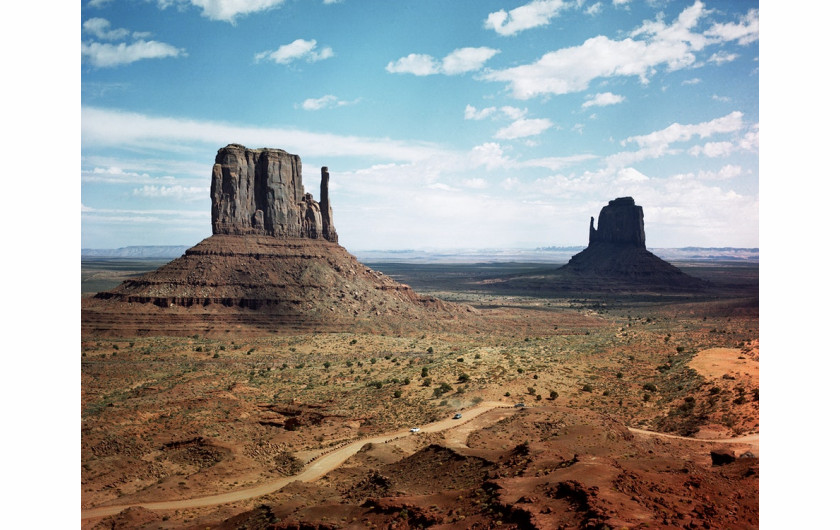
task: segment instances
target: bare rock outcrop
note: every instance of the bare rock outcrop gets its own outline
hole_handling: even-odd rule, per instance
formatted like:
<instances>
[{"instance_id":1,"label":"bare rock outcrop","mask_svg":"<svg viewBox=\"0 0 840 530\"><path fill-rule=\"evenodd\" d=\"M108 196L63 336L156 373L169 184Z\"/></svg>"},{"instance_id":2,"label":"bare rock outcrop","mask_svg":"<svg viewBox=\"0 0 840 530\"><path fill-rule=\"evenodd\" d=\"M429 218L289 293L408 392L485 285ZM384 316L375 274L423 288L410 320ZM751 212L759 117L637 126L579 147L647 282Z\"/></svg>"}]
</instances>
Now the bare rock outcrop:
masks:
<instances>
[{"instance_id":1,"label":"bare rock outcrop","mask_svg":"<svg viewBox=\"0 0 840 530\"><path fill-rule=\"evenodd\" d=\"M609 201L608 205L601 210L598 220L598 230L594 226L594 217L590 218L589 245L601 243L628 245L645 248L644 216L642 207L636 205L633 197L624 197Z\"/></svg>"},{"instance_id":2,"label":"bare rock outcrop","mask_svg":"<svg viewBox=\"0 0 840 530\"><path fill-rule=\"evenodd\" d=\"M320 202L304 191L300 157L279 149L250 149L238 144L230 144L218 151L212 171L211 192L211 212L213 235L265 235L280 238L290 238L325 239L332 242L338 242L328 195L329 174L326 167L322 168Z\"/></svg>"}]
</instances>

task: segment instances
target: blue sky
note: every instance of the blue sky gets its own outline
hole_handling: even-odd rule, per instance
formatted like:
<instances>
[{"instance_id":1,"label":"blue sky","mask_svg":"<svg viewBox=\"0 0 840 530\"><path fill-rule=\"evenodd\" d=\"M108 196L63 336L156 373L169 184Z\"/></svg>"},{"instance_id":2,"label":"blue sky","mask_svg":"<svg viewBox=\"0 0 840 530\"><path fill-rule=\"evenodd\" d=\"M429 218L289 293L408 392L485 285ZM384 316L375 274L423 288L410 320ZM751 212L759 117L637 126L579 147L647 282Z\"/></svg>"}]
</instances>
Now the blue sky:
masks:
<instances>
[{"instance_id":1,"label":"blue sky","mask_svg":"<svg viewBox=\"0 0 840 530\"><path fill-rule=\"evenodd\" d=\"M351 250L391 249L502 248L586 244L589 221L610 198L631 195L644 207L648 247L717 246L758 247L759 223L759 121L758 2L625 1L463 1L289 0L90 0L81 6L81 243L84 248L193 244L210 235L209 178L216 150L229 143L284 149L303 158L305 188L317 196L320 165L330 166L332 203L341 244Z\"/></svg>"}]
</instances>

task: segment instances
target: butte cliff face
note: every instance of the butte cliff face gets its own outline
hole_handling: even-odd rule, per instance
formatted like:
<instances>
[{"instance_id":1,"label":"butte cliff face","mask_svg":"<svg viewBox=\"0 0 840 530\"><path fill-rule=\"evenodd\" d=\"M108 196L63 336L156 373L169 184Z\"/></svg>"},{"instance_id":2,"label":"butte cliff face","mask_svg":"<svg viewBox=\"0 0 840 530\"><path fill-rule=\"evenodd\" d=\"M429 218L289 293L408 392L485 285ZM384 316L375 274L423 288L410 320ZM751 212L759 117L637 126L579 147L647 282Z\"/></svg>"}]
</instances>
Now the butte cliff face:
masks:
<instances>
[{"instance_id":1,"label":"butte cliff face","mask_svg":"<svg viewBox=\"0 0 840 530\"><path fill-rule=\"evenodd\" d=\"M231 332L260 333L288 330L402 329L405 325L430 327L471 311L467 308L418 295L409 287L385 275L367 268L338 244L329 197L329 174L325 166L321 172L320 202L303 190L300 157L278 149L249 149L233 143L219 150L213 166L211 187L213 235L188 250L181 257L148 274L126 281L111 291L99 293L92 299L83 299L82 330L85 335L214 334Z\"/></svg>"},{"instance_id":2,"label":"butte cliff face","mask_svg":"<svg viewBox=\"0 0 840 530\"><path fill-rule=\"evenodd\" d=\"M645 248L644 218L642 207L636 205L633 197L625 197L609 201L608 205L601 210L598 221L598 230L594 226L594 218L590 218L589 241L590 246L601 243L620 245L627 245Z\"/></svg>"},{"instance_id":3,"label":"butte cliff face","mask_svg":"<svg viewBox=\"0 0 840 530\"><path fill-rule=\"evenodd\" d=\"M321 168L321 201L315 201L312 195L304 192L300 157L279 149L249 149L237 144L231 144L218 151L212 171L211 190L211 219L213 235L264 235L281 238L292 238L323 239L333 242L339 241L333 223L328 191L329 175L327 167Z\"/></svg>"}]
</instances>

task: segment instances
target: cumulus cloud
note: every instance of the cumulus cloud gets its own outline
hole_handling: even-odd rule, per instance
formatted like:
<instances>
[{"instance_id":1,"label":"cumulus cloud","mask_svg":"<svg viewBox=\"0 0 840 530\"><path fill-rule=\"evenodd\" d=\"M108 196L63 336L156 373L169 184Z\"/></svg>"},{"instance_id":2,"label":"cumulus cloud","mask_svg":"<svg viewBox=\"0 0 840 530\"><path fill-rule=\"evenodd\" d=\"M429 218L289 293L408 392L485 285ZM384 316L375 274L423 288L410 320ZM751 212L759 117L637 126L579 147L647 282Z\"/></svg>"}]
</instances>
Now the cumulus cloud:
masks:
<instances>
[{"instance_id":1,"label":"cumulus cloud","mask_svg":"<svg viewBox=\"0 0 840 530\"><path fill-rule=\"evenodd\" d=\"M307 98L300 106L305 110L319 110L327 108L335 108L350 105L356 102L341 100L336 96L332 95L326 95L320 98Z\"/></svg>"},{"instance_id":2,"label":"cumulus cloud","mask_svg":"<svg viewBox=\"0 0 840 530\"><path fill-rule=\"evenodd\" d=\"M626 98L623 96L614 94L610 92L599 93L594 96L590 96L582 105L582 108L588 108L594 106L605 106L617 104L623 102Z\"/></svg>"},{"instance_id":3,"label":"cumulus cloud","mask_svg":"<svg viewBox=\"0 0 840 530\"><path fill-rule=\"evenodd\" d=\"M480 69L484 63L497 54L499 50L486 47L468 47L455 50L444 58L441 65L441 72L447 75L454 75L468 72Z\"/></svg>"},{"instance_id":4,"label":"cumulus cloud","mask_svg":"<svg viewBox=\"0 0 840 530\"><path fill-rule=\"evenodd\" d=\"M93 66L101 68L110 67L132 63L140 60L148 59L187 56L186 52L171 45L156 41L139 40L132 43L121 43L117 44L96 42L82 43L81 48L82 56L87 58Z\"/></svg>"},{"instance_id":5,"label":"cumulus cloud","mask_svg":"<svg viewBox=\"0 0 840 530\"><path fill-rule=\"evenodd\" d=\"M701 146L695 146L689 149L689 154L696 156L703 155L707 157L714 158L728 156L735 150L736 146L732 142L726 141L721 142L708 142Z\"/></svg>"},{"instance_id":6,"label":"cumulus cloud","mask_svg":"<svg viewBox=\"0 0 840 530\"><path fill-rule=\"evenodd\" d=\"M551 120L543 118L530 119L522 118L516 120L511 124L497 131L493 138L510 140L538 135L550 128L554 125Z\"/></svg>"},{"instance_id":7,"label":"cumulus cloud","mask_svg":"<svg viewBox=\"0 0 840 530\"><path fill-rule=\"evenodd\" d=\"M586 14L593 16L599 14L602 10L603 7L601 2L596 2L596 3L588 7L585 11Z\"/></svg>"},{"instance_id":8,"label":"cumulus cloud","mask_svg":"<svg viewBox=\"0 0 840 530\"><path fill-rule=\"evenodd\" d=\"M489 14L484 24L485 28L495 30L499 35L510 36L524 30L546 25L564 9L571 6L562 0L533 0L533 1L509 11L503 9Z\"/></svg>"},{"instance_id":9,"label":"cumulus cloud","mask_svg":"<svg viewBox=\"0 0 840 530\"><path fill-rule=\"evenodd\" d=\"M518 99L526 99L547 95L558 95L584 91L594 79L624 76L636 76L643 85L649 82L649 77L662 67L672 71L686 68L696 64L696 54L710 44L735 39L749 39L752 26L748 22L733 25L717 24L708 32L702 33L695 31L700 22L710 14L699 0L686 8L669 24L660 18L653 21L646 21L622 40L616 40L600 35L588 39L579 45L548 52L535 62L505 69L489 71L480 78L484 80L506 83L512 96Z\"/></svg>"},{"instance_id":10,"label":"cumulus cloud","mask_svg":"<svg viewBox=\"0 0 840 530\"><path fill-rule=\"evenodd\" d=\"M720 52L716 52L709 57L708 61L717 65L720 65L729 62L733 61L739 56L734 53Z\"/></svg>"},{"instance_id":11,"label":"cumulus cloud","mask_svg":"<svg viewBox=\"0 0 840 530\"><path fill-rule=\"evenodd\" d=\"M113 40L124 39L130 35L130 31L124 28L119 28L111 29L111 23L107 19L96 17L85 21L82 26L83 32L92 34L96 37L103 40Z\"/></svg>"},{"instance_id":12,"label":"cumulus cloud","mask_svg":"<svg viewBox=\"0 0 840 530\"><path fill-rule=\"evenodd\" d=\"M425 76L434 74L455 75L481 69L488 60L497 54L499 50L486 47L467 47L454 50L440 61L429 55L412 53L395 61L388 62L386 70L391 73L405 73L420 76Z\"/></svg>"},{"instance_id":13,"label":"cumulus cloud","mask_svg":"<svg viewBox=\"0 0 840 530\"><path fill-rule=\"evenodd\" d=\"M706 138L714 134L735 132L743 128L743 113L739 111L735 111L725 116L697 124L687 124L673 123L664 129L644 135L630 137L622 141L622 145L632 142L642 147L653 147L666 145L680 141L686 141L695 136Z\"/></svg>"},{"instance_id":14,"label":"cumulus cloud","mask_svg":"<svg viewBox=\"0 0 840 530\"><path fill-rule=\"evenodd\" d=\"M333 50L329 47L325 47L319 50L317 48L317 40L310 40L298 39L288 44L282 45L276 50L259 52L255 56L255 61L259 62L263 60L271 60L279 64L288 64L297 60L304 60L307 62L317 62L334 56Z\"/></svg>"},{"instance_id":15,"label":"cumulus cloud","mask_svg":"<svg viewBox=\"0 0 840 530\"><path fill-rule=\"evenodd\" d=\"M465 109L464 118L468 120L481 120L489 118L496 119L504 117L515 120L523 117L528 113L527 109L522 109L510 106L505 106L498 108L494 106L484 108L480 110L468 104Z\"/></svg>"},{"instance_id":16,"label":"cumulus cloud","mask_svg":"<svg viewBox=\"0 0 840 530\"><path fill-rule=\"evenodd\" d=\"M81 53L94 67L102 68L128 64L144 59L186 56L186 52L169 44L151 40L144 40L151 35L147 32L132 32L124 28L112 28L110 23L107 19L96 17L84 21L82 31L101 40L110 41L120 40L132 37L135 42L121 42L117 44L106 42L89 41L81 43Z\"/></svg>"},{"instance_id":17,"label":"cumulus cloud","mask_svg":"<svg viewBox=\"0 0 840 530\"><path fill-rule=\"evenodd\" d=\"M180 7L187 5L191 5L200 8L202 16L214 20L234 23L236 18L239 16L266 10L277 7L283 4L285 0L157 0L159 7L163 9L173 5Z\"/></svg>"},{"instance_id":18,"label":"cumulus cloud","mask_svg":"<svg viewBox=\"0 0 840 530\"><path fill-rule=\"evenodd\" d=\"M682 81L681 85L695 85L701 83L701 79L697 78L693 78L686 80Z\"/></svg>"},{"instance_id":19,"label":"cumulus cloud","mask_svg":"<svg viewBox=\"0 0 840 530\"><path fill-rule=\"evenodd\" d=\"M718 40L727 41L737 40L739 45L746 45L756 41L759 37L759 15L757 9L752 9L737 23L715 23L705 34L711 38Z\"/></svg>"}]
</instances>

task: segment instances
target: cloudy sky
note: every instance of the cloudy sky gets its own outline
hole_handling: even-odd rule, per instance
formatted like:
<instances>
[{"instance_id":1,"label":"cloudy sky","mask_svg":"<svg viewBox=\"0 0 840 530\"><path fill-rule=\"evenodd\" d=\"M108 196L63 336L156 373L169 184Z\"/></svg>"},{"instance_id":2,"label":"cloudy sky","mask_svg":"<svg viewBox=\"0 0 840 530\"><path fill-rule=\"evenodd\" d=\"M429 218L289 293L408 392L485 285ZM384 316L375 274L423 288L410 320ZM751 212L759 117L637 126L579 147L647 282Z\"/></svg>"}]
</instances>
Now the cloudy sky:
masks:
<instances>
[{"instance_id":1,"label":"cloudy sky","mask_svg":"<svg viewBox=\"0 0 840 530\"><path fill-rule=\"evenodd\" d=\"M758 247L759 179L759 14L757 1L573 0L422 0L85 0L81 7L81 241L83 248L112 248L130 245L192 245L211 234L209 191L211 169L217 149L229 143L280 148L303 157L305 188L317 196L320 165L330 166L332 203L341 244L351 250L394 249L500 248L587 244L589 220L612 198L631 195L644 207L648 247L719 246Z\"/></svg>"}]
</instances>

